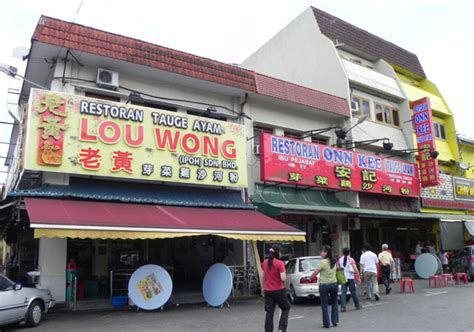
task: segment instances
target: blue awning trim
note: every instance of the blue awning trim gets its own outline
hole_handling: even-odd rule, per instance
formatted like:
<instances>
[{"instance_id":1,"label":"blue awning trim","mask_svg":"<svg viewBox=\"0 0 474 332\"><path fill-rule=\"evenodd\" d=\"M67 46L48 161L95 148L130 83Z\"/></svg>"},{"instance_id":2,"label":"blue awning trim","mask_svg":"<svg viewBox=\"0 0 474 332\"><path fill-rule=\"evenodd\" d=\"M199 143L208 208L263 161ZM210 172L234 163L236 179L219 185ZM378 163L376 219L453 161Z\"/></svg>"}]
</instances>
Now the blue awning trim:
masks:
<instances>
[{"instance_id":1,"label":"blue awning trim","mask_svg":"<svg viewBox=\"0 0 474 332\"><path fill-rule=\"evenodd\" d=\"M226 208L239 209L254 209L253 205L247 204L242 200L241 191L232 190L212 189L190 188L126 182L118 182L94 180L85 180L81 181L75 180L71 180L68 186L45 184L37 188L21 190L16 190L9 193L8 197L35 197L58 198L67 198L135 203L154 204L175 206L196 207Z\"/></svg>"}]
</instances>

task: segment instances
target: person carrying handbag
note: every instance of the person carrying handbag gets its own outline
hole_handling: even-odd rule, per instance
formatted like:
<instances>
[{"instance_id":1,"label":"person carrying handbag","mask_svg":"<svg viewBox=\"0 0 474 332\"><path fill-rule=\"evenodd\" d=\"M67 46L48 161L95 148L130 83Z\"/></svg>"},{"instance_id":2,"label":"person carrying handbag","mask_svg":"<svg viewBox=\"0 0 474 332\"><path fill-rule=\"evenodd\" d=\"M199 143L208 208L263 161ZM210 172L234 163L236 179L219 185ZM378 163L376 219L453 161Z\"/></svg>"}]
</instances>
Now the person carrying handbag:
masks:
<instances>
[{"instance_id":1,"label":"person carrying handbag","mask_svg":"<svg viewBox=\"0 0 474 332\"><path fill-rule=\"evenodd\" d=\"M319 273L320 275L320 283L319 288L323 325L324 328L330 328L330 322L333 326L337 326L339 321L337 300L338 296L338 284L336 276L337 267L336 264L336 259L332 255L331 246L325 245L321 248L320 255L323 258L311 276L313 281ZM329 303L331 306L331 317L329 317L328 309Z\"/></svg>"},{"instance_id":2,"label":"person carrying handbag","mask_svg":"<svg viewBox=\"0 0 474 332\"><path fill-rule=\"evenodd\" d=\"M350 248L346 247L343 250L343 255L338 261L338 265L342 270L347 281L346 283L341 285L341 312L346 312L347 289L349 288L350 293L354 303L356 309L359 310L362 308L359 302L357 295L355 286L356 278L359 274L356 264L355 260L350 256Z\"/></svg>"}]
</instances>

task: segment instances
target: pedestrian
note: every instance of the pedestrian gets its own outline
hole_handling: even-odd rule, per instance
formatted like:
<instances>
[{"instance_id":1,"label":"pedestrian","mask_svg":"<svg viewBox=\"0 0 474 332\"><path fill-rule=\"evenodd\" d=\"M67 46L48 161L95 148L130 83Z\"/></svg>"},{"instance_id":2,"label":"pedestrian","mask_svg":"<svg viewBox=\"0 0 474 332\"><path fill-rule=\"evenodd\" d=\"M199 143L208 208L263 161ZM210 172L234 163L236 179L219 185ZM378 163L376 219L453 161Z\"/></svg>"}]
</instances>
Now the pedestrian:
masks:
<instances>
[{"instance_id":1,"label":"pedestrian","mask_svg":"<svg viewBox=\"0 0 474 332\"><path fill-rule=\"evenodd\" d=\"M285 332L287 329L290 305L284 283L286 279L286 272L284 263L280 259L280 249L276 246L272 246L269 250L269 258L264 260L262 265L263 271L263 282L264 288L262 291L262 295L265 299L265 309L266 313L265 320L265 332L273 332L273 318L276 305L278 305L281 310L281 312L278 329L279 332Z\"/></svg>"},{"instance_id":2,"label":"pedestrian","mask_svg":"<svg viewBox=\"0 0 474 332\"><path fill-rule=\"evenodd\" d=\"M391 253L389 252L387 244L382 244L381 249L382 247L382 251L383 252L379 253L378 258L381 266L382 280L383 283L385 287L385 292L387 295L391 292L390 281L391 267L394 262L394 260Z\"/></svg>"},{"instance_id":3,"label":"pedestrian","mask_svg":"<svg viewBox=\"0 0 474 332\"><path fill-rule=\"evenodd\" d=\"M338 285L336 275L337 266L336 265L336 259L332 255L331 246L325 245L321 248L320 253L322 259L314 272L312 273L311 278L313 281L320 273L319 279L320 283L319 288L323 324L324 328L330 328L330 321L333 326L337 326L339 321L338 312ZM331 319L329 319L328 308L329 303L331 306Z\"/></svg>"},{"instance_id":4,"label":"pedestrian","mask_svg":"<svg viewBox=\"0 0 474 332\"><path fill-rule=\"evenodd\" d=\"M347 289L348 287L355 306L357 310L362 309L358 299L355 286L355 278L359 273L355 260L350 256L350 248L346 247L343 250L343 256L338 260L338 264L343 271L345 276L347 280L347 284L341 286L341 312L346 312Z\"/></svg>"},{"instance_id":5,"label":"pedestrian","mask_svg":"<svg viewBox=\"0 0 474 332\"><path fill-rule=\"evenodd\" d=\"M363 274L363 278L365 286L366 286L368 299L372 299L372 295L374 296L376 301L379 301L379 294L377 278L377 266L379 262L376 254L371 251L371 244L365 244L364 247L365 251L360 260L361 272Z\"/></svg>"},{"instance_id":6,"label":"pedestrian","mask_svg":"<svg viewBox=\"0 0 474 332\"><path fill-rule=\"evenodd\" d=\"M415 249L415 253L417 256L422 254L423 244L421 241L418 241L416 246Z\"/></svg>"},{"instance_id":7,"label":"pedestrian","mask_svg":"<svg viewBox=\"0 0 474 332\"><path fill-rule=\"evenodd\" d=\"M448 269L449 259L449 257L446 251L444 250L442 250L439 257L442 265L443 273L447 273Z\"/></svg>"},{"instance_id":8,"label":"pedestrian","mask_svg":"<svg viewBox=\"0 0 474 332\"><path fill-rule=\"evenodd\" d=\"M435 256L436 256L436 251L434 245L429 242L427 244L427 252Z\"/></svg>"}]
</instances>

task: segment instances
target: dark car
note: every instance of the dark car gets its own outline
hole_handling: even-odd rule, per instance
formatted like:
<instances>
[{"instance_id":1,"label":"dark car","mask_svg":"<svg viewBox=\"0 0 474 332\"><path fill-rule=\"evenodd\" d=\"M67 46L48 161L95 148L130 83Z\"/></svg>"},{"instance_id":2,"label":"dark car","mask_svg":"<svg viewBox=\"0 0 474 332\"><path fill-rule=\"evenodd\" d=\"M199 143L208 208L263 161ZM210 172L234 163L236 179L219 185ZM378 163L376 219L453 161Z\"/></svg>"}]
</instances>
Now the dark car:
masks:
<instances>
[{"instance_id":1,"label":"dark car","mask_svg":"<svg viewBox=\"0 0 474 332\"><path fill-rule=\"evenodd\" d=\"M474 245L469 245L471 246L466 246L456 254L456 255L452 260L451 264L455 272L463 272L467 273L470 280L474 282Z\"/></svg>"}]
</instances>

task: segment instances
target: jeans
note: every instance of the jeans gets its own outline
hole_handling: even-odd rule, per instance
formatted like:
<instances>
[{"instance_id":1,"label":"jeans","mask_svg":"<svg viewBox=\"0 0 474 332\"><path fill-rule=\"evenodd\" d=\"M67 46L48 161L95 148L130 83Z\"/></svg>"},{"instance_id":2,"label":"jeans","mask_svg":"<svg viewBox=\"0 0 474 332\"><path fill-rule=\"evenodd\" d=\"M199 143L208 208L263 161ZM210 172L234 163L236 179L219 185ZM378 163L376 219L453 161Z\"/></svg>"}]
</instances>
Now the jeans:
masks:
<instances>
[{"instance_id":1,"label":"jeans","mask_svg":"<svg viewBox=\"0 0 474 332\"><path fill-rule=\"evenodd\" d=\"M363 274L364 282L364 286L367 290L367 296L371 299L375 293L378 297L379 293L377 278L377 273L371 272L364 272Z\"/></svg>"},{"instance_id":2,"label":"jeans","mask_svg":"<svg viewBox=\"0 0 474 332\"><path fill-rule=\"evenodd\" d=\"M290 307L290 304L287 295L286 288L281 290L273 291L265 291L265 309L266 313L265 320L265 332L273 332L273 321L274 311L277 304L282 311L279 322L279 330L286 331L288 323L288 319Z\"/></svg>"},{"instance_id":3,"label":"jeans","mask_svg":"<svg viewBox=\"0 0 474 332\"><path fill-rule=\"evenodd\" d=\"M328 305L331 304L331 321L333 325L339 323L338 310L338 302L337 304L338 296L338 283L332 283L330 284L320 284L319 288L320 298L322 313L323 326L329 329L330 325L328 310Z\"/></svg>"},{"instance_id":4,"label":"jeans","mask_svg":"<svg viewBox=\"0 0 474 332\"><path fill-rule=\"evenodd\" d=\"M386 291L390 288L390 274L391 268L390 270L390 265L386 266L382 266L381 270L382 274L382 281L385 287Z\"/></svg>"},{"instance_id":5,"label":"jeans","mask_svg":"<svg viewBox=\"0 0 474 332\"><path fill-rule=\"evenodd\" d=\"M355 280L353 279L347 279L348 283L345 285L341 285L341 309L345 309L346 307L347 292L347 288L349 288L351 296L353 300L355 307L358 308L360 307L359 301L357 296L355 284Z\"/></svg>"}]
</instances>

